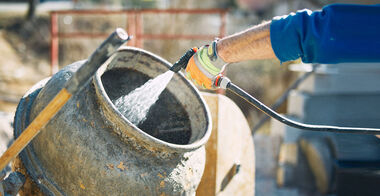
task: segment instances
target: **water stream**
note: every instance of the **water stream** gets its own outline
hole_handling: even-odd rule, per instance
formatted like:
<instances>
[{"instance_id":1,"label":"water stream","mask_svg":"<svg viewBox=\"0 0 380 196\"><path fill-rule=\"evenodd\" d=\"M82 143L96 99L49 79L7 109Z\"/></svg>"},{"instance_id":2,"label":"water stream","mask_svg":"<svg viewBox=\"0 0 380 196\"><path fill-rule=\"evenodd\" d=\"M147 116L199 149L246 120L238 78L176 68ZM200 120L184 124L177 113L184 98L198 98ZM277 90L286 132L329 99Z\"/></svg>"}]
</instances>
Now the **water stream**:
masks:
<instances>
[{"instance_id":1,"label":"water stream","mask_svg":"<svg viewBox=\"0 0 380 196\"><path fill-rule=\"evenodd\" d=\"M168 71L148 81L143 85L130 92L129 94L122 96L114 101L113 103L126 118L130 121L137 126L144 121L147 117L149 110L155 103L158 99L160 95L170 81L173 76L174 72Z\"/></svg>"}]
</instances>

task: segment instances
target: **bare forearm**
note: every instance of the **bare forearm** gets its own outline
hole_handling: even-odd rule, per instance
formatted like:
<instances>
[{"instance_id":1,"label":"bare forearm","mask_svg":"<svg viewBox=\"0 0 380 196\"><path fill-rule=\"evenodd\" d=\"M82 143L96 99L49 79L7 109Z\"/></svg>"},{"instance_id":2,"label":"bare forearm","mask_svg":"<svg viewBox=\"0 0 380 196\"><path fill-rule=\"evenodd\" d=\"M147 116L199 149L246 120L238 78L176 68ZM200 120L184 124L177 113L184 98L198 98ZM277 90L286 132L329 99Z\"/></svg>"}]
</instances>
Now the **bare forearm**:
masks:
<instances>
[{"instance_id":1,"label":"bare forearm","mask_svg":"<svg viewBox=\"0 0 380 196\"><path fill-rule=\"evenodd\" d=\"M270 22L265 22L261 24L253 27L246 30L221 39L218 43L217 46L218 55L226 62L238 62L246 60L254 60L276 58L271 45L270 36Z\"/></svg>"}]
</instances>

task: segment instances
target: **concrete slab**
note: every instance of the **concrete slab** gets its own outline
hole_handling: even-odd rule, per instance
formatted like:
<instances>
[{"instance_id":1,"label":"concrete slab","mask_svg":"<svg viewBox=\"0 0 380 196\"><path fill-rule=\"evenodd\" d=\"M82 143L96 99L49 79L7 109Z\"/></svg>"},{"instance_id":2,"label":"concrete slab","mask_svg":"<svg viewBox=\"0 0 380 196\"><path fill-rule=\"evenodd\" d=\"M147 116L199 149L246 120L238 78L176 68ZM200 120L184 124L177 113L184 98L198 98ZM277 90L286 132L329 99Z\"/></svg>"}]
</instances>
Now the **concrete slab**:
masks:
<instances>
[{"instance_id":1,"label":"concrete slab","mask_svg":"<svg viewBox=\"0 0 380 196\"><path fill-rule=\"evenodd\" d=\"M363 94L341 95L317 95L296 91L291 91L288 101L288 106L287 110L289 115L296 116L304 122L314 124L319 124L361 127L380 127L380 117L379 113L380 109L380 94Z\"/></svg>"},{"instance_id":2,"label":"concrete slab","mask_svg":"<svg viewBox=\"0 0 380 196\"><path fill-rule=\"evenodd\" d=\"M306 92L313 94L348 94L371 93L380 93L380 81L379 77L380 71L380 63L345 63L341 64L319 65L314 74L307 78L298 88L299 91ZM310 65L306 64L300 65L292 65L290 70L303 72L310 71Z\"/></svg>"}]
</instances>

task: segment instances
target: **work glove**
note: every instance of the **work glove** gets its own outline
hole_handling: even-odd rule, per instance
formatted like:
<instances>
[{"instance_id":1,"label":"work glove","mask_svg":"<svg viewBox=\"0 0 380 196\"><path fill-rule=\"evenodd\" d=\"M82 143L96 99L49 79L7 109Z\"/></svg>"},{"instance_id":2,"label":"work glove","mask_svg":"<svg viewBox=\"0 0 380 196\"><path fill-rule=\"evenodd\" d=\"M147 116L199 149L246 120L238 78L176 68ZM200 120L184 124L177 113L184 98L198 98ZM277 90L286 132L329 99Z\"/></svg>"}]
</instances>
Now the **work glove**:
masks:
<instances>
[{"instance_id":1,"label":"work glove","mask_svg":"<svg viewBox=\"0 0 380 196\"><path fill-rule=\"evenodd\" d=\"M216 49L217 40L210 45L206 45L199 48L196 52L190 59L186 67L185 72L186 77L198 86L205 89L214 89L215 87L213 83L217 75L224 71L225 66L227 63L222 60L218 55Z\"/></svg>"}]
</instances>

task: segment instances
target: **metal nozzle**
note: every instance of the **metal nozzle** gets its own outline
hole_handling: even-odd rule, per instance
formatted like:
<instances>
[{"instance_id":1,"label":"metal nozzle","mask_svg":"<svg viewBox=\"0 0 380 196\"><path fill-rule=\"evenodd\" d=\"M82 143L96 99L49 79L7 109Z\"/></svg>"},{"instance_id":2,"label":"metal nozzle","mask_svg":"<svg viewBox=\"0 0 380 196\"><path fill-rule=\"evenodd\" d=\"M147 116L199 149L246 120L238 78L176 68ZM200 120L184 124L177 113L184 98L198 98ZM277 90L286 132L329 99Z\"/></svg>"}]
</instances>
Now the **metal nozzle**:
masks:
<instances>
[{"instance_id":1,"label":"metal nozzle","mask_svg":"<svg viewBox=\"0 0 380 196\"><path fill-rule=\"evenodd\" d=\"M172 71L176 73L178 73L179 70L181 70L181 68L185 69L187 65L188 62L192 56L196 53L197 49L198 48L192 48L190 49L175 63L173 65L170 69Z\"/></svg>"}]
</instances>

